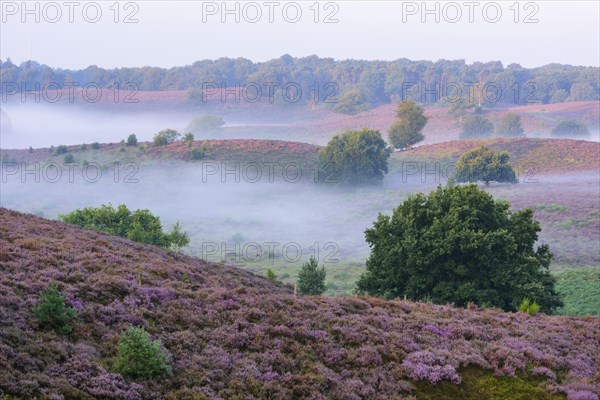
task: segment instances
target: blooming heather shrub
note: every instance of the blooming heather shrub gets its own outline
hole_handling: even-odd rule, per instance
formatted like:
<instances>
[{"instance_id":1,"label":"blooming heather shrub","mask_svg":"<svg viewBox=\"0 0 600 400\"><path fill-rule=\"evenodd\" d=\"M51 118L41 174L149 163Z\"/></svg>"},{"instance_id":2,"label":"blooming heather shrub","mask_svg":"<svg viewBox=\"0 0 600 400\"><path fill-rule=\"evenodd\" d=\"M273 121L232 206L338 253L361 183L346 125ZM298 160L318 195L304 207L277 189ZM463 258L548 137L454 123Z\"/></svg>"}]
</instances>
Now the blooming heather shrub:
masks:
<instances>
[{"instance_id":1,"label":"blooming heather shrub","mask_svg":"<svg viewBox=\"0 0 600 400\"><path fill-rule=\"evenodd\" d=\"M0 208L0 392L19 398L46 398L53 394L69 399L204 399L263 398L282 399L301 398L343 400L405 400L418 398L476 400L483 398L565 400L563 395L551 395L552 390L575 399L596 399L600 393L600 355L597 351L600 332L600 318L560 317L538 314L534 319L525 314L482 308L469 310L443 305L362 297L293 296L293 288L235 268L213 264L148 245ZM130 381L119 372L106 370L119 350L119 333L129 326L151 326L172 358L168 364L173 372L159 379ZM29 311L47 282L56 282L72 307L77 308L77 328L67 337L59 336L47 341L47 334L34 329L34 321ZM142 283L139 287L137 267L141 265ZM464 384L456 385L457 375ZM496 394L496 385L504 386Z\"/></svg>"},{"instance_id":2,"label":"blooming heather shrub","mask_svg":"<svg viewBox=\"0 0 600 400\"><path fill-rule=\"evenodd\" d=\"M40 294L38 302L33 309L33 315L37 318L41 325L49 327L60 334L70 334L73 329L71 322L76 313L75 309L65 305L65 297L59 294L57 286L53 284Z\"/></svg>"},{"instance_id":3,"label":"blooming heather shrub","mask_svg":"<svg viewBox=\"0 0 600 400\"><path fill-rule=\"evenodd\" d=\"M119 342L118 352L114 367L116 371L126 377L147 379L154 378L159 378L172 372L168 363L169 355L163 350L159 341L151 341L148 334L143 327L130 327L125 332L120 335Z\"/></svg>"}]
</instances>

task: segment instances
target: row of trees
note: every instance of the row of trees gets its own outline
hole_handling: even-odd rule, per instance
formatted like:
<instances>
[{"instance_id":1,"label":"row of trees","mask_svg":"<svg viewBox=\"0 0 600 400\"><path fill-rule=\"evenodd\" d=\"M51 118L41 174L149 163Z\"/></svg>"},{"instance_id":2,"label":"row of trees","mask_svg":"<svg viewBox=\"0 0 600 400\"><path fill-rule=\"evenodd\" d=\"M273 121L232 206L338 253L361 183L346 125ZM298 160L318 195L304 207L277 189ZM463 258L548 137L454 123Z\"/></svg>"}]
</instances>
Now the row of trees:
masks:
<instances>
[{"instance_id":1,"label":"row of trees","mask_svg":"<svg viewBox=\"0 0 600 400\"><path fill-rule=\"evenodd\" d=\"M497 103L488 101L481 93L483 86L492 82L502 93L498 103L522 104L527 102L556 103L567 101L600 100L600 80L598 68L553 64L537 68L524 68L517 64L504 65L496 61L486 63L476 62L468 65L464 60L412 61L404 58L392 61L336 60L314 56L299 58L284 55L279 58L264 62L255 63L245 58L224 58L198 61L190 65L166 69L153 67L104 69L93 65L81 70L69 70L54 68L29 60L16 66L10 59L0 63L0 75L2 82L23 82L30 91L36 84L76 82L83 86L92 82L107 88L118 82L122 85L133 82L139 90L196 90L206 83L212 82L229 88L250 83L261 85L271 82L276 83L281 87L290 82L297 83L305 94L319 92L319 101L324 101L326 97L334 96L340 104L331 103L339 112L354 113L373 106L389 102L396 98L418 102L437 102L443 94L450 98L458 93L445 93L457 84L462 90L462 98L466 98L469 90L465 85L478 84L480 89L476 91L478 104L490 107ZM425 90L437 87L438 99L430 95L424 96ZM313 101L312 96L303 95L299 103ZM411 84L418 84L419 90L406 88ZM455 103L440 100L449 106ZM325 86L331 83L335 86Z\"/></svg>"},{"instance_id":2,"label":"row of trees","mask_svg":"<svg viewBox=\"0 0 600 400\"><path fill-rule=\"evenodd\" d=\"M380 182L388 171L388 162L391 152L379 131L365 128L359 131L348 131L334 136L319 153L319 182L355 185ZM492 181L516 183L516 175L509 161L509 152L495 152L485 147L480 147L464 153L458 161L454 178L458 182L475 182L482 181L488 184ZM427 123L428 119L421 107L412 101L404 101L399 104L396 115L397 119L389 129L389 140L394 148L404 150L424 139L422 132ZM499 125L504 132L511 132L515 135L522 132L520 116L508 113L504 115ZM470 125L470 118L465 123L471 136L481 135L481 128Z\"/></svg>"}]
</instances>

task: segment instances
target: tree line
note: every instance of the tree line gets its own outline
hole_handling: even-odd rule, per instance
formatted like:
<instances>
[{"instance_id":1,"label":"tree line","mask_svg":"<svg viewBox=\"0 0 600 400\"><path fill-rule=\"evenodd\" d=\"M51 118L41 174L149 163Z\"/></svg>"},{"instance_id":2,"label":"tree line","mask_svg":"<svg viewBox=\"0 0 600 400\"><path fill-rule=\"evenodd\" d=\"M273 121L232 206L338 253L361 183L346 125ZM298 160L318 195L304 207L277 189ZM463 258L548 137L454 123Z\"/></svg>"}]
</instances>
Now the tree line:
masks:
<instances>
[{"instance_id":1,"label":"tree line","mask_svg":"<svg viewBox=\"0 0 600 400\"><path fill-rule=\"evenodd\" d=\"M536 68L525 68L517 64L503 65L500 61L467 63L463 60L413 61L403 58L392 61L339 60L314 56L295 58L287 54L275 59L256 63L244 58L225 58L197 61L190 65L170 68L146 67L105 69L94 65L78 70L55 68L30 60L17 65L9 59L0 60L0 75L2 82L23 84L26 90L34 90L36 84L42 87L49 82L60 84L74 81L81 85L93 83L106 88L131 83L139 90L155 91L166 90L189 90L190 102L198 101L198 91L209 81L230 88L251 83L259 84L275 83L281 87L294 82L303 92L298 104L327 99L335 100L327 104L337 112L351 114L382 104L399 100L412 100L419 103L445 102L449 106L455 103L446 101L457 98L458 91L462 92L460 99L469 100L488 107L497 104L556 103L572 101L600 100L600 79L599 68L558 64L551 64ZM495 93L486 93L481 90L488 84L487 90ZM480 88L472 91L473 84ZM1 91L7 91L4 83ZM438 95L431 95L433 89ZM499 90L500 98L496 99Z\"/></svg>"}]
</instances>

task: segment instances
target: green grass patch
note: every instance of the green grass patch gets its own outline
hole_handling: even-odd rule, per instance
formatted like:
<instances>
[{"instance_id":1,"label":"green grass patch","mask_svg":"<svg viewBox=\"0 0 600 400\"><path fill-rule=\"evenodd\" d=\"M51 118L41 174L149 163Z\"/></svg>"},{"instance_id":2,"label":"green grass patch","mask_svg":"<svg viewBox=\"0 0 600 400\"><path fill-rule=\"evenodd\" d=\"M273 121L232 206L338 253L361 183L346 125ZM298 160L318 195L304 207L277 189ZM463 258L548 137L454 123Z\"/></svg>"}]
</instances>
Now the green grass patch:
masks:
<instances>
[{"instance_id":1,"label":"green grass patch","mask_svg":"<svg viewBox=\"0 0 600 400\"><path fill-rule=\"evenodd\" d=\"M515 400L565 400L566 396L558 394L551 394L544 386L546 379L532 376L520 377L495 377L492 371L487 371L477 367L470 366L459 372L463 382L457 385L447 381L440 382L434 385L426 381L416 382L416 398L420 400L504 400L508 399Z\"/></svg>"},{"instance_id":2,"label":"green grass patch","mask_svg":"<svg viewBox=\"0 0 600 400\"><path fill-rule=\"evenodd\" d=\"M564 306L556 311L558 314L578 316L586 315L600 316L600 269L596 268L594 269L577 269L569 270L557 275L557 290L563 298Z\"/></svg>"},{"instance_id":3,"label":"green grass patch","mask_svg":"<svg viewBox=\"0 0 600 400\"><path fill-rule=\"evenodd\" d=\"M589 225L589 221L573 219L574 218L569 218L562 222L558 224L557 223L557 227L561 229L566 229L575 227L580 228L587 227L585 226Z\"/></svg>"},{"instance_id":4,"label":"green grass patch","mask_svg":"<svg viewBox=\"0 0 600 400\"><path fill-rule=\"evenodd\" d=\"M543 211L544 210L548 212L564 212L568 209L567 206L558 204L552 204L548 205L544 204L540 204L536 205L533 205L528 208L535 210Z\"/></svg>"}]
</instances>

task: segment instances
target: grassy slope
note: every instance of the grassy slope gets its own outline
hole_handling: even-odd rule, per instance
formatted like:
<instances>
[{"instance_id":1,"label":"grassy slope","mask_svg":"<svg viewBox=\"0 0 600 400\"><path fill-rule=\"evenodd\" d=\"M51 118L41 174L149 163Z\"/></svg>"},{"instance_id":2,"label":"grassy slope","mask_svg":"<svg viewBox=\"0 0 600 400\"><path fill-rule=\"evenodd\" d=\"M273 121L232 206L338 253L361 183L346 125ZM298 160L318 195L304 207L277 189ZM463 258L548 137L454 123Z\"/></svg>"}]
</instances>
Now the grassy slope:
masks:
<instances>
[{"instance_id":1,"label":"grassy slope","mask_svg":"<svg viewBox=\"0 0 600 400\"><path fill-rule=\"evenodd\" d=\"M600 269L597 268L589 270L568 270L558 275L557 291L563 296L566 305L559 311L563 314L568 315L591 315L600 316Z\"/></svg>"},{"instance_id":2,"label":"grassy slope","mask_svg":"<svg viewBox=\"0 0 600 400\"><path fill-rule=\"evenodd\" d=\"M445 398L478 399L520 398L561 399L563 395L552 393L551 388L578 398L596 398L600 391L600 355L597 351L600 323L598 318L531 316L488 310L466 310L428 304L350 297L317 297L295 298L290 288L237 269L211 264L153 247L0 208L0 319L0 391L23 398L46 398L59 393L70 399L110 398L223 399L259 398L282 399L326 398L331 399L372 399ZM172 354L173 375L161 381L128 382L111 370L119 334L129 324L142 325ZM61 337L39 328L30 311L38 293L51 282L57 282L77 312L73 334ZM494 378L492 372L509 378Z\"/></svg>"}]
</instances>

